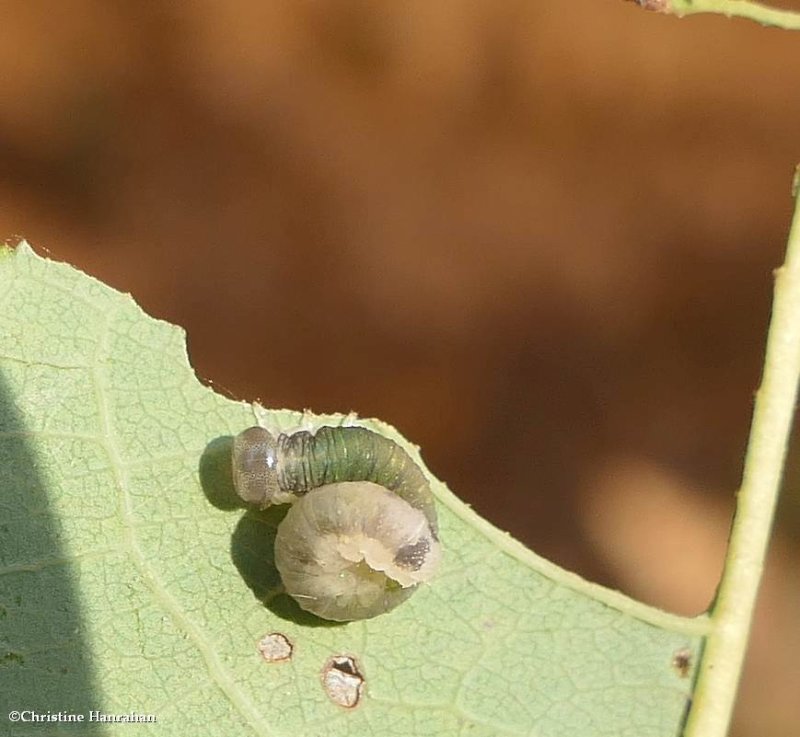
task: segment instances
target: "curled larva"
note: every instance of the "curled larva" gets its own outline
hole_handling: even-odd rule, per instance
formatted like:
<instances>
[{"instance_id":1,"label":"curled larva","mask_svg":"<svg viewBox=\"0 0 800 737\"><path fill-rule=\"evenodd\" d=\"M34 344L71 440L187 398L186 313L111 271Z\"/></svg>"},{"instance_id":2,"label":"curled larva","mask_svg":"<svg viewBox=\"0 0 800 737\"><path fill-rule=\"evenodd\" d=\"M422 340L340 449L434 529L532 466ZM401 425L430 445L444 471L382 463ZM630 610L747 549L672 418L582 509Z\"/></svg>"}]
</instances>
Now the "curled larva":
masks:
<instances>
[{"instance_id":1,"label":"curled larva","mask_svg":"<svg viewBox=\"0 0 800 737\"><path fill-rule=\"evenodd\" d=\"M321 427L315 433L303 432L274 436L262 427L251 427L234 438L232 461L235 488L242 499L263 509L272 504L289 503L293 505L278 528L275 543L275 562L286 590L302 608L328 620L345 621L368 618L390 610L409 597L420 583L430 580L441 558L436 512L429 484L419 467L399 445L381 435L359 427Z\"/></svg>"},{"instance_id":2,"label":"curled larva","mask_svg":"<svg viewBox=\"0 0 800 737\"><path fill-rule=\"evenodd\" d=\"M278 529L275 544L275 562L287 592L304 608L323 618L341 621L369 618L392 609L410 596L417 584L429 580L439 561L440 548L423 513L381 486L367 481L338 483L312 490L291 508Z\"/></svg>"}]
</instances>

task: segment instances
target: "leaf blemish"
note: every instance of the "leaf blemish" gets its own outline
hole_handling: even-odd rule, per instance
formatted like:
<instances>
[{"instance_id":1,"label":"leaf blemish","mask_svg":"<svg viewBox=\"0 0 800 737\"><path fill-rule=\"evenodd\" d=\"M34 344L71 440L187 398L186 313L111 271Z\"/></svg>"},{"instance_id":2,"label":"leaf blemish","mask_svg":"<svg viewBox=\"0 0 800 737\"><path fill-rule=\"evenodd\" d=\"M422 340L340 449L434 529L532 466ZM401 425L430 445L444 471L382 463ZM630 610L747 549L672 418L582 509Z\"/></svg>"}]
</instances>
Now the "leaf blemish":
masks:
<instances>
[{"instance_id":1,"label":"leaf blemish","mask_svg":"<svg viewBox=\"0 0 800 737\"><path fill-rule=\"evenodd\" d=\"M284 662L291 659L293 651L293 646L291 642L284 634L277 632L265 634L258 642L257 647L265 662Z\"/></svg>"},{"instance_id":2,"label":"leaf blemish","mask_svg":"<svg viewBox=\"0 0 800 737\"><path fill-rule=\"evenodd\" d=\"M24 665L25 659L23 655L19 653L11 651L7 651L0 659L0 665Z\"/></svg>"},{"instance_id":3,"label":"leaf blemish","mask_svg":"<svg viewBox=\"0 0 800 737\"><path fill-rule=\"evenodd\" d=\"M347 656L333 656L327 661L322 673L322 680L323 688L330 699L336 704L345 708L354 708L359 703L365 681L354 658Z\"/></svg>"},{"instance_id":4,"label":"leaf blemish","mask_svg":"<svg viewBox=\"0 0 800 737\"><path fill-rule=\"evenodd\" d=\"M688 677L690 671L692 666L692 651L688 648L682 648L673 653L672 666L677 672L680 677L684 678Z\"/></svg>"}]
</instances>

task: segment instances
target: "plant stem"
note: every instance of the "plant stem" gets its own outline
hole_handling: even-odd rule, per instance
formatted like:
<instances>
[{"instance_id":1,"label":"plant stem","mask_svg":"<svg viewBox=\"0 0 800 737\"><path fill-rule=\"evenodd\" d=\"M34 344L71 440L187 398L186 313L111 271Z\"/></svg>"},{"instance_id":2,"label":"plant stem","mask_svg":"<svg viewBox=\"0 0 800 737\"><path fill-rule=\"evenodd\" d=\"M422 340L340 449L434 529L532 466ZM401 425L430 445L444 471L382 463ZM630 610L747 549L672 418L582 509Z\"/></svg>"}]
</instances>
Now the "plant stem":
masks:
<instances>
[{"instance_id":1,"label":"plant stem","mask_svg":"<svg viewBox=\"0 0 800 737\"><path fill-rule=\"evenodd\" d=\"M800 30L800 13L771 7L751 0L662 0L655 2L644 0L637 0L638 4L666 13L676 15L680 17L693 14L706 13L722 14L728 17L740 17L749 19L766 26L772 26L789 30Z\"/></svg>"},{"instance_id":2,"label":"plant stem","mask_svg":"<svg viewBox=\"0 0 800 737\"><path fill-rule=\"evenodd\" d=\"M800 166L795 176L795 211L784 265L775 272L775 293L762 382L757 393L749 443L725 565L716 600L711 611L711 626L699 672L694 701L683 737L724 737L728 729L748 638L751 621L771 529L795 407L800 366L800 190Z\"/></svg>"}]
</instances>

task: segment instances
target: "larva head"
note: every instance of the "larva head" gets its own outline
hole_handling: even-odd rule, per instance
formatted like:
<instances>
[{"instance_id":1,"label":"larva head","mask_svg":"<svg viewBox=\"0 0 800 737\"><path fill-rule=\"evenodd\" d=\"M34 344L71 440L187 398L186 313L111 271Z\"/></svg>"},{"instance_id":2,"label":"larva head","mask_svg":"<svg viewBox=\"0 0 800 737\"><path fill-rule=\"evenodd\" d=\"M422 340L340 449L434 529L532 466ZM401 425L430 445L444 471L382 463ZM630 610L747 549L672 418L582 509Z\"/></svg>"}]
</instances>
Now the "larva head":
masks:
<instances>
[{"instance_id":1,"label":"larva head","mask_svg":"<svg viewBox=\"0 0 800 737\"><path fill-rule=\"evenodd\" d=\"M232 466L234 486L239 497L249 504L257 505L263 509L273 504L286 502L285 494L280 491L277 470L277 444L273 435L264 428L255 426L243 431L234 438L232 453Z\"/></svg>"},{"instance_id":2,"label":"larva head","mask_svg":"<svg viewBox=\"0 0 800 737\"><path fill-rule=\"evenodd\" d=\"M292 507L278 528L275 544L275 562L286 590L302 608L326 619L348 621L373 617L390 610L409 597L419 583L427 581L433 576L441 558L441 548L424 513L388 490L372 482L344 482L316 488L300 498Z\"/></svg>"}]
</instances>

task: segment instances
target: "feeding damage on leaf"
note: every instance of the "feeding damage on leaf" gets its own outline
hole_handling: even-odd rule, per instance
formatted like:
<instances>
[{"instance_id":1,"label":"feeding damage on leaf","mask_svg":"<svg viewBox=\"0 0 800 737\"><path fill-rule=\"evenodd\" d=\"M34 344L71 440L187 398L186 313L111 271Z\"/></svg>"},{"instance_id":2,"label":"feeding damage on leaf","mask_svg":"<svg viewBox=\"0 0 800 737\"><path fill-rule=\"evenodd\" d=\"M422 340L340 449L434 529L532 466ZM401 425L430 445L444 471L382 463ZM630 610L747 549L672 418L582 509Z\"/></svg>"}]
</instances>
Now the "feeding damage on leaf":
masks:
<instances>
[{"instance_id":1,"label":"feeding damage on leaf","mask_svg":"<svg viewBox=\"0 0 800 737\"><path fill-rule=\"evenodd\" d=\"M360 671L355 658L345 655L331 657L326 663L322 673L322 682L326 695L336 704L345 708L354 708L360 701L365 682L364 677Z\"/></svg>"},{"instance_id":2,"label":"feeding damage on leaf","mask_svg":"<svg viewBox=\"0 0 800 737\"><path fill-rule=\"evenodd\" d=\"M271 663L287 661L291 659L293 651L293 645L286 635L278 632L275 632L264 635L257 644L258 650L265 661Z\"/></svg>"}]
</instances>

